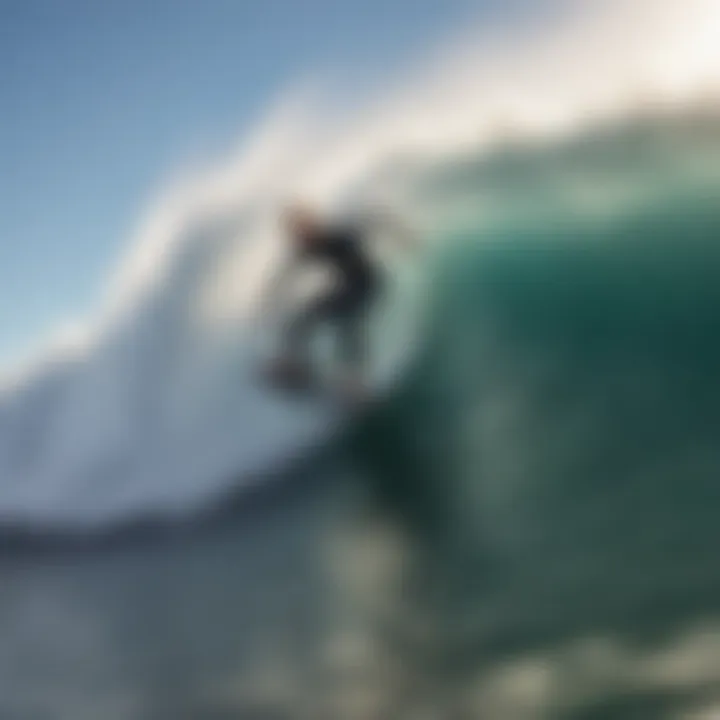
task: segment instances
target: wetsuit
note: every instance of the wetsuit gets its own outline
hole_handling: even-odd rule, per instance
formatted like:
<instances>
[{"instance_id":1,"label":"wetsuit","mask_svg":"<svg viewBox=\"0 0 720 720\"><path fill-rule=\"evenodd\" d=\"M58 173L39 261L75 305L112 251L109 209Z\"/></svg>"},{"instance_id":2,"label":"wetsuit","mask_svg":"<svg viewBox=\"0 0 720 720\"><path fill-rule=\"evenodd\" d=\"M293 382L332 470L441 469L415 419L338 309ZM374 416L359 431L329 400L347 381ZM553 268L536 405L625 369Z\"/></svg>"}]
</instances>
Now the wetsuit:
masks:
<instances>
[{"instance_id":1,"label":"wetsuit","mask_svg":"<svg viewBox=\"0 0 720 720\"><path fill-rule=\"evenodd\" d=\"M301 264L309 262L323 263L334 271L336 283L329 291L309 303L289 323L286 336L290 357L306 360L310 335L319 324L330 323L337 327L340 355L345 363L355 367L363 365L367 358L366 320L368 312L381 287L381 279L379 270L368 256L363 247L362 232L354 228L334 228L326 231L308 248L300 251L296 259Z\"/></svg>"}]
</instances>

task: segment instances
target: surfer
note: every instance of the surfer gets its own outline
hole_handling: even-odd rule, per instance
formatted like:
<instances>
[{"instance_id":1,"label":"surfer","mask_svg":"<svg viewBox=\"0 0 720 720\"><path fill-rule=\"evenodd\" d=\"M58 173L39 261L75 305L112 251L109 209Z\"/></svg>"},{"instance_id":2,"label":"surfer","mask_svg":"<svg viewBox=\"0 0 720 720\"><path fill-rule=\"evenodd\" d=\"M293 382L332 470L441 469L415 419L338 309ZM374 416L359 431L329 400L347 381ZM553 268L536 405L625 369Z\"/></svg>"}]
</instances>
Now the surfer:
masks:
<instances>
[{"instance_id":1,"label":"surfer","mask_svg":"<svg viewBox=\"0 0 720 720\"><path fill-rule=\"evenodd\" d=\"M369 311L380 294L383 286L383 272L367 251L366 233L361 224L337 225L326 222L309 207L297 203L286 209L283 216L283 224L290 241L291 250L289 263L278 273L271 292L282 289L294 269L309 263L319 263L332 271L335 281L331 288L312 300L293 314L286 323L283 334L281 357L271 367L272 375L286 382L302 384L310 375L309 345L315 331L323 324L330 324L336 332L342 368L342 392L355 400L364 400L368 394L366 384L368 353L367 326Z\"/></svg>"}]
</instances>

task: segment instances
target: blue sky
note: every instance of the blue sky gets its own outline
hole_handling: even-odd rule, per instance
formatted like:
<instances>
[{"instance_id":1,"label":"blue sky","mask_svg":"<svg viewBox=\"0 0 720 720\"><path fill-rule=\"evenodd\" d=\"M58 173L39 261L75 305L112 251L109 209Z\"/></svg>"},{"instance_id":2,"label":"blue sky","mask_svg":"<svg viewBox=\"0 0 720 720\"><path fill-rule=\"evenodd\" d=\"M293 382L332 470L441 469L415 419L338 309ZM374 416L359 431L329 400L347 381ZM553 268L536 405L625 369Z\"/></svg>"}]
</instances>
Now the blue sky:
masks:
<instances>
[{"instance_id":1,"label":"blue sky","mask_svg":"<svg viewBox=\"0 0 720 720\"><path fill-rule=\"evenodd\" d=\"M176 169L193 159L216 153L234 141L294 82L328 70L366 81L380 78L395 64L417 54L479 14L477 10L496 12L478 0L115 0L0 0L0 362L20 352L65 319L85 316L102 295L102 287L151 196Z\"/></svg>"}]
</instances>

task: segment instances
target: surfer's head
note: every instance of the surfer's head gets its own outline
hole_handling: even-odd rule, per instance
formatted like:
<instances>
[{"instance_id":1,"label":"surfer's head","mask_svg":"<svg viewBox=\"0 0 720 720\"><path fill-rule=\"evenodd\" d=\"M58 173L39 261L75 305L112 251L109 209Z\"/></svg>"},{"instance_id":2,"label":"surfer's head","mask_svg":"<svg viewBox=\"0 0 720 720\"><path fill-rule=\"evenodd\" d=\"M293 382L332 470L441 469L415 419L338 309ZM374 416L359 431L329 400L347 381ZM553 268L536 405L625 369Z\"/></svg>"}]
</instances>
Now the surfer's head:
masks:
<instances>
[{"instance_id":1,"label":"surfer's head","mask_svg":"<svg viewBox=\"0 0 720 720\"><path fill-rule=\"evenodd\" d=\"M300 203L294 203L286 207L283 216L283 220L288 233L292 241L296 242L304 246L313 244L321 234L322 222L320 216L311 208L307 205Z\"/></svg>"}]
</instances>

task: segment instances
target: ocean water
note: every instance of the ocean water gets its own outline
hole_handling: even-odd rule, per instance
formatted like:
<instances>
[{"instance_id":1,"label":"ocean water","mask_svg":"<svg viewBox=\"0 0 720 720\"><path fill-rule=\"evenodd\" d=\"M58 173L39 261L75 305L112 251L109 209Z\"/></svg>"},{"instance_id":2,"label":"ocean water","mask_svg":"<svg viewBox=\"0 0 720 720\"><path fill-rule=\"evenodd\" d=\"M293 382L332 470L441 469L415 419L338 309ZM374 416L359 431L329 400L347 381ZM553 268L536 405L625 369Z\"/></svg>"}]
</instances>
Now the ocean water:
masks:
<instances>
[{"instance_id":1,"label":"ocean water","mask_svg":"<svg viewBox=\"0 0 720 720\"><path fill-rule=\"evenodd\" d=\"M418 171L414 187L438 239L425 264L427 307L422 344L402 380L375 410L248 497L244 492L212 513L159 527L131 528L108 537L9 536L0 563L0 718L18 719L322 718L658 719L720 717L720 381L720 244L720 132L715 112L703 109L656 119L645 117L542 145L510 144L481 159L471 157Z\"/></svg>"}]
</instances>

